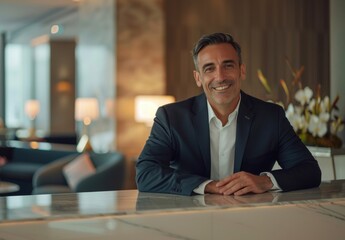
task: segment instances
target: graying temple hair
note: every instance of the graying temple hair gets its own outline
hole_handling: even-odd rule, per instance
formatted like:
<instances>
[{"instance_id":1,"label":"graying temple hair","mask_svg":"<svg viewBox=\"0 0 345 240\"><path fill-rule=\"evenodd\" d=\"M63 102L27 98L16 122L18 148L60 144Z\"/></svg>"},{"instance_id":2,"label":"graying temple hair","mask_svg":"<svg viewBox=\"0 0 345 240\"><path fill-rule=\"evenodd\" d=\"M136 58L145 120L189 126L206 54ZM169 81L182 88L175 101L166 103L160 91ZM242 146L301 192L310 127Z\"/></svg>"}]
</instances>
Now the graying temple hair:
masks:
<instances>
[{"instance_id":1,"label":"graying temple hair","mask_svg":"<svg viewBox=\"0 0 345 240\"><path fill-rule=\"evenodd\" d=\"M228 43L232 45L236 51L238 55L239 59L239 64L242 64L241 48L240 46L234 39L230 34L222 33L212 33L214 34L205 35L200 38L193 48L192 53L195 69L198 70L197 57L200 51L205 47L209 45L216 44L224 43Z\"/></svg>"}]
</instances>

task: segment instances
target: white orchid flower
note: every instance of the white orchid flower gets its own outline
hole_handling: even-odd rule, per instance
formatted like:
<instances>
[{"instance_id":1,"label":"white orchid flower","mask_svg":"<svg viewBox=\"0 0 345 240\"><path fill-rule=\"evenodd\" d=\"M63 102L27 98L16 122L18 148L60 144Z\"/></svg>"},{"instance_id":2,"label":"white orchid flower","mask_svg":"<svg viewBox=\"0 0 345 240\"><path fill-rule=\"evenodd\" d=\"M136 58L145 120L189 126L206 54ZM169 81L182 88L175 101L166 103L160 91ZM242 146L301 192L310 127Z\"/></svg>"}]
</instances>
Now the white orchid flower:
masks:
<instances>
[{"instance_id":1,"label":"white orchid flower","mask_svg":"<svg viewBox=\"0 0 345 240\"><path fill-rule=\"evenodd\" d=\"M299 130L305 131L306 130L308 125L306 121L304 116L294 110L298 109L296 108L291 104L290 103L286 112L286 116L292 126L293 127L295 132L297 132Z\"/></svg>"},{"instance_id":2,"label":"white orchid flower","mask_svg":"<svg viewBox=\"0 0 345 240\"><path fill-rule=\"evenodd\" d=\"M295 115L296 116L290 119L289 120L289 121L293 128L296 133L300 128L300 121L301 123L300 117Z\"/></svg>"},{"instance_id":3,"label":"white orchid flower","mask_svg":"<svg viewBox=\"0 0 345 240\"><path fill-rule=\"evenodd\" d=\"M308 110L312 111L313 113L314 111L314 109L316 104L316 100L314 99L313 99L309 102L308 106Z\"/></svg>"},{"instance_id":4,"label":"white orchid flower","mask_svg":"<svg viewBox=\"0 0 345 240\"><path fill-rule=\"evenodd\" d=\"M293 104L290 103L288 106L287 110L286 111L286 116L287 118L291 117L294 113L294 108Z\"/></svg>"},{"instance_id":5,"label":"white orchid flower","mask_svg":"<svg viewBox=\"0 0 345 240\"><path fill-rule=\"evenodd\" d=\"M299 124L299 128L303 131L301 132L306 132L308 128L308 123L305 118L305 116L301 116Z\"/></svg>"},{"instance_id":6,"label":"white orchid flower","mask_svg":"<svg viewBox=\"0 0 345 240\"><path fill-rule=\"evenodd\" d=\"M290 103L288 106L287 110L286 111L286 116L290 123L293 127L296 132L298 129L298 124L296 120L297 119L296 114L294 108L294 106Z\"/></svg>"},{"instance_id":7,"label":"white orchid flower","mask_svg":"<svg viewBox=\"0 0 345 240\"><path fill-rule=\"evenodd\" d=\"M332 134L337 134L337 132L341 132L344 128L344 124L340 122L342 121L341 120L339 117L338 119L331 122L331 128L330 126L331 130L330 128Z\"/></svg>"},{"instance_id":8,"label":"white orchid flower","mask_svg":"<svg viewBox=\"0 0 345 240\"><path fill-rule=\"evenodd\" d=\"M308 127L308 130L314 137L318 136L319 137L323 137L327 132L327 125L325 122L321 121L319 117L315 115L311 115Z\"/></svg>"},{"instance_id":9,"label":"white orchid flower","mask_svg":"<svg viewBox=\"0 0 345 240\"><path fill-rule=\"evenodd\" d=\"M299 128L298 119L298 115L295 114L294 108L292 104L290 104L289 103L288 108L286 112L286 116L290 123L294 129L295 133Z\"/></svg>"},{"instance_id":10,"label":"white orchid flower","mask_svg":"<svg viewBox=\"0 0 345 240\"><path fill-rule=\"evenodd\" d=\"M313 94L312 90L308 87L303 88L305 89L301 89L297 91L295 95L295 99L303 106L307 103L309 103L311 98Z\"/></svg>"},{"instance_id":11,"label":"white orchid flower","mask_svg":"<svg viewBox=\"0 0 345 240\"><path fill-rule=\"evenodd\" d=\"M327 112L322 112L319 114L319 118L321 122L327 123L328 122L330 118L330 114Z\"/></svg>"},{"instance_id":12,"label":"white orchid flower","mask_svg":"<svg viewBox=\"0 0 345 240\"><path fill-rule=\"evenodd\" d=\"M308 86L303 89L299 89L295 94L295 98L298 103L297 105L289 104L286 109L286 117L289 121L295 132L300 133L310 133L313 137L317 137L321 138L328 134L332 134L336 135L337 133L345 128L345 125L340 118L335 120L331 120L331 107L330 99L327 95L323 99L317 98L313 98L313 91ZM328 127L330 123L330 130Z\"/></svg>"},{"instance_id":13,"label":"white orchid flower","mask_svg":"<svg viewBox=\"0 0 345 240\"><path fill-rule=\"evenodd\" d=\"M320 112L329 112L329 108L330 100L328 96L327 96L321 101L320 106Z\"/></svg>"}]
</instances>

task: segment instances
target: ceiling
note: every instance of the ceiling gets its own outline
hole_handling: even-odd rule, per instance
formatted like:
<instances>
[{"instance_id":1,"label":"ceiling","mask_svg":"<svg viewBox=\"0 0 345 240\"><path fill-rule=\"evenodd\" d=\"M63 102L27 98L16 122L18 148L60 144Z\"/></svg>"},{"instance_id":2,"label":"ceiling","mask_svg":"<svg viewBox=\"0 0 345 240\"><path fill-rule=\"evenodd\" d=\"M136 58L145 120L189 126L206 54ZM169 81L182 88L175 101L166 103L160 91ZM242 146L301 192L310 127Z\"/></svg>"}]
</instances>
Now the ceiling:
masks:
<instances>
[{"instance_id":1,"label":"ceiling","mask_svg":"<svg viewBox=\"0 0 345 240\"><path fill-rule=\"evenodd\" d=\"M72 10L76 11L77 7L81 0L60 0L56 1L46 0L0 0L0 33L5 32L9 35L9 34L13 34L38 23L44 21L61 16L67 12Z\"/></svg>"}]
</instances>

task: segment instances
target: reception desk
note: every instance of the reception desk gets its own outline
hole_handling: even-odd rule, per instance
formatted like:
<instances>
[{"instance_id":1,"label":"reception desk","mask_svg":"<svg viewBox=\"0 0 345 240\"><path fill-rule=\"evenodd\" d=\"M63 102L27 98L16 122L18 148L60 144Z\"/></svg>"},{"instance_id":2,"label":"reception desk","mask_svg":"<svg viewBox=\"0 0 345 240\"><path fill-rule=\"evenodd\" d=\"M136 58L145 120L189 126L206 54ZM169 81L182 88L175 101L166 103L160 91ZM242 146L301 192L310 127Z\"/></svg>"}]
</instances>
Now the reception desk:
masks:
<instances>
[{"instance_id":1,"label":"reception desk","mask_svg":"<svg viewBox=\"0 0 345 240\"><path fill-rule=\"evenodd\" d=\"M0 197L0 239L12 240L23 239L113 239L206 239L290 239L345 239L345 180L337 180L329 182L325 182L318 188L282 193L270 192L262 194L245 195L241 197L212 195L183 196L163 194L141 193L135 190L63 194Z\"/></svg>"}]
</instances>

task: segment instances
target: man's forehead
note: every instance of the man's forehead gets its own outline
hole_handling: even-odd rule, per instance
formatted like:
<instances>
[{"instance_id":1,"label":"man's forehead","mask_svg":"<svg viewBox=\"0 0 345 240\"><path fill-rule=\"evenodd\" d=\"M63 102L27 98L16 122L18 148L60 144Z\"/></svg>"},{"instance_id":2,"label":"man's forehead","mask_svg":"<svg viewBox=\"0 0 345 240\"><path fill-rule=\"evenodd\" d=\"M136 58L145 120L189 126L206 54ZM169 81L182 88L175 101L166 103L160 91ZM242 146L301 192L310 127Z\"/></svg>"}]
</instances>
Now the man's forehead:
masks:
<instances>
[{"instance_id":1,"label":"man's forehead","mask_svg":"<svg viewBox=\"0 0 345 240\"><path fill-rule=\"evenodd\" d=\"M227 61L231 61L238 62L238 56L236 51L231 44L226 43L223 43L219 44L215 44L209 45L205 47L199 52L198 57L198 62L203 65L207 62L222 61L220 62Z\"/></svg>"}]
</instances>

